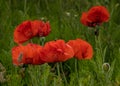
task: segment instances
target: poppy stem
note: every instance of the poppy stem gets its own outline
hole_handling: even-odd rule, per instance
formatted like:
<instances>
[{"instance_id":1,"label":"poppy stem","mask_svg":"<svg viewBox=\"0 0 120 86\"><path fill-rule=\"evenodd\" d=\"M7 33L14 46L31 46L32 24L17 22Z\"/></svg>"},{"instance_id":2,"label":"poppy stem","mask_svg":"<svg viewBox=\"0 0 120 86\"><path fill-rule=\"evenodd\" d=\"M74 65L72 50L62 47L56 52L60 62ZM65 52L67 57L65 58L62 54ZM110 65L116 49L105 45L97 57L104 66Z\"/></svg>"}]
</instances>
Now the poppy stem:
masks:
<instances>
[{"instance_id":1,"label":"poppy stem","mask_svg":"<svg viewBox=\"0 0 120 86\"><path fill-rule=\"evenodd\" d=\"M79 79L78 72L78 62L76 58L75 61L75 71L77 79L76 83L79 84L79 80L78 82Z\"/></svg>"},{"instance_id":2,"label":"poppy stem","mask_svg":"<svg viewBox=\"0 0 120 86\"><path fill-rule=\"evenodd\" d=\"M40 40L41 45L44 46L45 42L45 37L41 37Z\"/></svg>"},{"instance_id":3,"label":"poppy stem","mask_svg":"<svg viewBox=\"0 0 120 86\"><path fill-rule=\"evenodd\" d=\"M97 38L99 35L99 30L97 29L95 29L94 33Z\"/></svg>"},{"instance_id":4,"label":"poppy stem","mask_svg":"<svg viewBox=\"0 0 120 86\"><path fill-rule=\"evenodd\" d=\"M94 33L97 38L98 38L99 34L99 29L100 29L98 24L95 28Z\"/></svg>"},{"instance_id":5,"label":"poppy stem","mask_svg":"<svg viewBox=\"0 0 120 86\"><path fill-rule=\"evenodd\" d=\"M66 80L65 74L63 70L62 62L60 62L61 71L63 75L64 80L66 85L67 86L68 82L67 84L67 78Z\"/></svg>"},{"instance_id":6,"label":"poppy stem","mask_svg":"<svg viewBox=\"0 0 120 86\"><path fill-rule=\"evenodd\" d=\"M57 64L57 71L59 78L60 76L60 68L59 63L55 63Z\"/></svg>"},{"instance_id":7,"label":"poppy stem","mask_svg":"<svg viewBox=\"0 0 120 86\"><path fill-rule=\"evenodd\" d=\"M32 39L30 39L29 42L32 43L33 43Z\"/></svg>"}]
</instances>

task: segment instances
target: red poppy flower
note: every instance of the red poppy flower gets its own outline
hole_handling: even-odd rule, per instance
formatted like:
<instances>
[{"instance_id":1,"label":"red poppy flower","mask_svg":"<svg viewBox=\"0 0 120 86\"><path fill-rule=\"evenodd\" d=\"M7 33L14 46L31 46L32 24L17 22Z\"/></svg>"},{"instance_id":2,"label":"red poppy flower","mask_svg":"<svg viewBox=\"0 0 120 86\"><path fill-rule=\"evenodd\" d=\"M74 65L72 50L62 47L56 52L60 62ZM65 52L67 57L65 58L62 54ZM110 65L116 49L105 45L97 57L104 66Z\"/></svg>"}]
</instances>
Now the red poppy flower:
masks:
<instances>
[{"instance_id":1,"label":"red poppy flower","mask_svg":"<svg viewBox=\"0 0 120 86\"><path fill-rule=\"evenodd\" d=\"M93 51L92 47L89 43L85 41L80 39L75 39L77 40L71 40L66 44L68 44L73 48L74 52L74 54L75 58L80 59L91 59L93 55Z\"/></svg>"},{"instance_id":2,"label":"red poppy flower","mask_svg":"<svg viewBox=\"0 0 120 86\"><path fill-rule=\"evenodd\" d=\"M107 22L109 19L110 15L107 9L103 6L96 6L92 7L88 12L83 12L80 20L82 24L87 25L85 26L95 27L96 25L100 25L104 22Z\"/></svg>"},{"instance_id":3,"label":"red poppy flower","mask_svg":"<svg viewBox=\"0 0 120 86\"><path fill-rule=\"evenodd\" d=\"M24 21L24 22L17 26L14 32L14 41L17 43L22 43L30 39L31 37L32 39L33 34L31 26L31 21Z\"/></svg>"},{"instance_id":4,"label":"red poppy flower","mask_svg":"<svg viewBox=\"0 0 120 86\"><path fill-rule=\"evenodd\" d=\"M46 23L42 21L38 20L36 20L31 23L33 23L32 26L33 29L36 29L35 33L36 31L37 33L37 35L41 37L46 36L51 32L49 31L51 31L49 22L46 22Z\"/></svg>"},{"instance_id":5,"label":"red poppy flower","mask_svg":"<svg viewBox=\"0 0 120 86\"><path fill-rule=\"evenodd\" d=\"M83 12L80 20L81 21L83 25L87 26L91 26L89 27L94 26L92 25L90 20L88 20L87 16L88 16L87 12Z\"/></svg>"},{"instance_id":6,"label":"red poppy flower","mask_svg":"<svg viewBox=\"0 0 120 86\"><path fill-rule=\"evenodd\" d=\"M19 65L24 63L21 61L18 60L21 60L21 59L23 56L23 54L24 50L22 46L15 46L17 47L13 47L12 50L12 60L14 65ZM18 58L19 58L19 59L18 59Z\"/></svg>"},{"instance_id":7,"label":"red poppy flower","mask_svg":"<svg viewBox=\"0 0 120 86\"><path fill-rule=\"evenodd\" d=\"M16 27L15 31L14 32L14 41L19 44L20 43L22 43L32 38L33 37L37 36L44 37L42 36L47 36L50 32L51 31L49 22L43 23L45 22L38 20L34 20L36 21L25 21Z\"/></svg>"},{"instance_id":8,"label":"red poppy flower","mask_svg":"<svg viewBox=\"0 0 120 86\"><path fill-rule=\"evenodd\" d=\"M42 36L47 36L51 31L49 22L44 23L44 21L41 29L39 29L39 36L44 37Z\"/></svg>"},{"instance_id":9,"label":"red poppy flower","mask_svg":"<svg viewBox=\"0 0 120 86\"><path fill-rule=\"evenodd\" d=\"M42 60L49 63L54 62L62 62L67 60L73 57L74 53L72 47L67 44L62 40L56 40L58 41L53 41L47 42L44 46L43 50L41 54L42 58Z\"/></svg>"},{"instance_id":10,"label":"red poppy flower","mask_svg":"<svg viewBox=\"0 0 120 86\"><path fill-rule=\"evenodd\" d=\"M20 45L13 48L12 49L12 55L13 63L14 65L27 64L41 64L45 62L43 61L42 61L40 56L39 55L40 51L41 53L42 47L41 46L34 44L28 44L25 46Z\"/></svg>"}]
</instances>

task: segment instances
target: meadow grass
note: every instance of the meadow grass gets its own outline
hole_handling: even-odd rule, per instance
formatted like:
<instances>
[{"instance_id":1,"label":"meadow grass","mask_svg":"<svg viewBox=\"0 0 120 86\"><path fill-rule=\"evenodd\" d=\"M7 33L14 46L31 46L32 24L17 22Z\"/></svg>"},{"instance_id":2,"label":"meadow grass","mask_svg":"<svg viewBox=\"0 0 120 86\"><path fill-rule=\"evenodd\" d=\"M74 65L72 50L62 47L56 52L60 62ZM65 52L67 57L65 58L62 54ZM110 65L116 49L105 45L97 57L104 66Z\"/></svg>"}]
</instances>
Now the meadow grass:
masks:
<instances>
[{"instance_id":1,"label":"meadow grass","mask_svg":"<svg viewBox=\"0 0 120 86\"><path fill-rule=\"evenodd\" d=\"M120 84L120 67L119 69L120 63L120 37L119 39L120 33L120 21L119 17L120 11L120 1L118 0L63 0L0 0L0 63L1 63L3 67L0 67L0 86L119 86ZM16 67L12 64L11 49L13 47L18 45L14 43L13 38L13 33L16 26L25 20L35 20L37 19L41 19L45 21L50 21L52 31L51 31L50 35L44 38L34 38L31 40L35 43L40 44L42 45L48 41L59 39L64 39L66 42L73 39L80 38L85 40L89 42L93 47L94 51L94 55L92 59L90 60L78 60L73 58L65 62L59 63L50 64L36 65L38 66L29 65L24 68ZM87 27L82 25L80 22L80 18L82 11L86 11L91 7L97 5L103 5L107 7L110 13L110 19L108 23L104 23L100 28L100 34L97 40L95 36L93 29ZM108 63L110 65L104 65L104 63ZM104 68L108 68L109 69L104 69Z\"/></svg>"}]
</instances>

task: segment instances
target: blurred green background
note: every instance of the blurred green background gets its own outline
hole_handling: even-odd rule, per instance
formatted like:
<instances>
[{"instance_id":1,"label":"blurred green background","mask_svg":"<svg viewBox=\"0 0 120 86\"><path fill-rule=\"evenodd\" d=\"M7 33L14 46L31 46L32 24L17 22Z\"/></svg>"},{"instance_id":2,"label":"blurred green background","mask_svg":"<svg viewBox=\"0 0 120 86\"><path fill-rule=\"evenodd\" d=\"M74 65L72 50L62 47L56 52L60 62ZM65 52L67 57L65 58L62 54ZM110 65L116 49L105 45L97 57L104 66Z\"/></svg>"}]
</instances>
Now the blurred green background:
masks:
<instances>
[{"instance_id":1,"label":"blurred green background","mask_svg":"<svg viewBox=\"0 0 120 86\"><path fill-rule=\"evenodd\" d=\"M119 69L120 63L120 18L119 20L120 12L120 0L0 0L0 62L2 66L0 64L0 86L120 86L120 67ZM45 38L45 42L52 40L59 39L63 39L67 42L69 40L79 38L83 39L89 42L93 47L94 51L94 55L92 59L90 60L80 60L72 59L63 63L47 64L35 66L29 65L26 69L25 71L21 72L22 68L13 66L11 56L11 48L15 46L16 45L13 40L13 33L16 26L26 20L37 20L50 21L51 27L51 33ZM96 6L97 5L101 5L106 6L110 13L110 18L109 22L105 23L101 26L99 38L96 42L93 29L89 28L85 26L80 23L80 19L82 12L89 10L92 6ZM42 42L39 38L35 38L34 37L33 42L39 44ZM104 66L110 69L106 71L105 71L102 66ZM109 66L103 65L103 64L108 62Z\"/></svg>"}]
</instances>

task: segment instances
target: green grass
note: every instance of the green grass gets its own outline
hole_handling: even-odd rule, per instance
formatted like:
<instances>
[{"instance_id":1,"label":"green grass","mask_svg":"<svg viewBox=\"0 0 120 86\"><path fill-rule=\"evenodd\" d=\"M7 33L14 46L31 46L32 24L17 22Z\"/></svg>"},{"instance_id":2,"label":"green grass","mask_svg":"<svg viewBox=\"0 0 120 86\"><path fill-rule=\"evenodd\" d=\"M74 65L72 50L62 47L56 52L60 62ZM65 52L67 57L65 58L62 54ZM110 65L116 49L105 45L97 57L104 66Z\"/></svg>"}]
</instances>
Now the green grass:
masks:
<instances>
[{"instance_id":1,"label":"green grass","mask_svg":"<svg viewBox=\"0 0 120 86\"><path fill-rule=\"evenodd\" d=\"M119 69L120 63L120 21L119 17L120 11L120 1L118 0L64 0L0 0L0 61L5 68L6 70L5 74L3 75L6 80L6 82L1 82L1 76L0 79L0 86L119 86L120 84L120 67ZM52 31L50 35L45 38L45 42L52 40L59 39L64 39L67 43L67 41L72 39L81 38L89 42L93 47L94 51L94 55L92 59L90 60L78 60L74 59L74 58L62 63L46 64L35 66L29 65L24 71L19 67L17 67L13 66L11 56L11 48L16 45L13 40L13 34L14 28L24 20L28 20L43 19L43 17L45 21L49 20L50 22ZM80 18L82 11L86 11L91 7L96 5L102 5L106 6L109 10L110 14L110 19L108 23L104 23L100 28L100 35L98 39L97 41L96 39L93 30L87 27L82 25L80 22ZM103 64L105 63L109 63L110 67L110 71L104 71L103 68ZM34 38L33 41L34 43L41 44L41 40L38 38ZM0 69L0 73L4 70ZM68 16L67 13L71 13Z\"/></svg>"}]
</instances>

